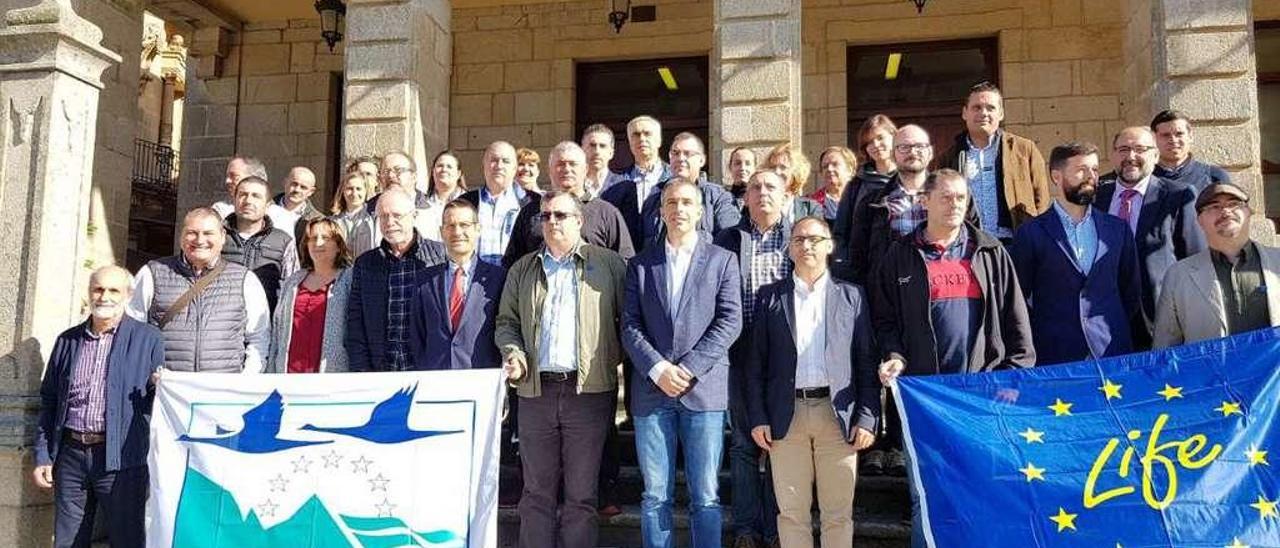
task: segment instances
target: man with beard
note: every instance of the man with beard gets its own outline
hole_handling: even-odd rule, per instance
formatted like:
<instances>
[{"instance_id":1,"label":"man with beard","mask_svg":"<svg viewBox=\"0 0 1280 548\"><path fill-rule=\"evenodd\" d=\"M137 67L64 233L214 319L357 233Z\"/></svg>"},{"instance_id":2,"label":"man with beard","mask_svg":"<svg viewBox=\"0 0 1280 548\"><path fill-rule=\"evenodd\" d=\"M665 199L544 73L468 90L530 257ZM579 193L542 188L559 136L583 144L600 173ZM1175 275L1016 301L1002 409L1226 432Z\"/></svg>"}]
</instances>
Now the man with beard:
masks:
<instances>
[{"instance_id":1,"label":"man with beard","mask_svg":"<svg viewBox=\"0 0 1280 548\"><path fill-rule=\"evenodd\" d=\"M1098 150L1092 143L1073 142L1053 148L1050 158L1050 177L1061 190L1050 210L1026 223L1017 230L1011 252L1028 306L1039 366L1106 357L1132 352L1146 347L1148 343L1141 315L1141 286L1135 244L1124 221L1091 207L1096 195L1098 175Z\"/></svg>"},{"instance_id":2,"label":"man with beard","mask_svg":"<svg viewBox=\"0 0 1280 548\"><path fill-rule=\"evenodd\" d=\"M1207 237L1208 249L1175 264L1167 273L1157 309L1154 347L1160 348L1231 335L1280 324L1280 292L1273 288L1280 288L1280 250L1256 244L1249 236L1249 223L1252 213L1247 193L1230 182L1207 185L1196 201L1197 220Z\"/></svg>"},{"instance_id":3,"label":"man with beard","mask_svg":"<svg viewBox=\"0 0 1280 548\"><path fill-rule=\"evenodd\" d=\"M1193 189L1183 184L1163 179L1153 174L1158 155L1154 135L1147 127L1128 127L1114 136L1111 162L1116 169L1098 189L1096 201L1099 208L1126 221L1135 239L1143 287L1142 302L1145 326L1149 333L1154 322L1155 305L1160 295L1162 281L1169 268L1179 260L1205 250L1204 234L1196 224L1194 206L1196 195Z\"/></svg>"},{"instance_id":4,"label":"man with beard","mask_svg":"<svg viewBox=\"0 0 1280 548\"><path fill-rule=\"evenodd\" d=\"M94 271L89 282L91 317L58 335L40 389L41 405L35 447L34 483L39 487L54 490L54 545L58 547L89 547L93 537L95 515L100 505L105 512L105 529L111 546L142 546L144 542L144 512L147 495L148 426L154 391L152 374L164 365L165 344L159 329L124 315L134 284L129 273L118 266L106 266Z\"/></svg>"}]
</instances>

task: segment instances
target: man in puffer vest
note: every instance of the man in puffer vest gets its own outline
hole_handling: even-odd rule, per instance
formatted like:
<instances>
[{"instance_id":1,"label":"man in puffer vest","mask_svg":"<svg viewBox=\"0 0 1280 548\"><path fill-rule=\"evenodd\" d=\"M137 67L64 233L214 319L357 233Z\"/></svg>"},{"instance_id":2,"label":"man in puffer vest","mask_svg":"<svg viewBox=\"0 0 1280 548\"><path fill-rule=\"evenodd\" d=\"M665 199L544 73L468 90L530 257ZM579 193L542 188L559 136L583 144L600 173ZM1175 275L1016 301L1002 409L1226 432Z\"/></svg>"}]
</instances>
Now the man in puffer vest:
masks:
<instances>
[{"instance_id":1,"label":"man in puffer vest","mask_svg":"<svg viewBox=\"0 0 1280 548\"><path fill-rule=\"evenodd\" d=\"M187 212L181 230L180 254L151 261L137 272L132 296L127 312L132 318L160 327L165 343L165 367L172 370L205 372L256 373L262 370L264 356L268 354L270 318L267 296L258 278L242 265L223 259L221 255L226 237L220 216L212 208L200 207Z\"/></svg>"}]
</instances>

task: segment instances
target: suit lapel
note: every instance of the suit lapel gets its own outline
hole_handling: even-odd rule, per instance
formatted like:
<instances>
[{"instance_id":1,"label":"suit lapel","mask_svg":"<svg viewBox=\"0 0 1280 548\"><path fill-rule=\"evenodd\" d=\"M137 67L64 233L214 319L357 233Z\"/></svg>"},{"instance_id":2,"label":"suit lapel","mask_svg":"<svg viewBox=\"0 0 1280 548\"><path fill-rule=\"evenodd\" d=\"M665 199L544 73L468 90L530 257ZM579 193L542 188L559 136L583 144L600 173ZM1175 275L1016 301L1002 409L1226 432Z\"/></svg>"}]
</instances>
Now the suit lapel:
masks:
<instances>
[{"instance_id":1,"label":"suit lapel","mask_svg":"<svg viewBox=\"0 0 1280 548\"><path fill-rule=\"evenodd\" d=\"M452 326L449 325L449 301L446 292L446 280L450 275L449 263L445 262L442 276L437 276L430 280L431 286L430 298L432 303L434 303L437 309L442 311L446 329L452 333ZM464 312L465 310L465 301L464 303Z\"/></svg>"},{"instance_id":2,"label":"suit lapel","mask_svg":"<svg viewBox=\"0 0 1280 548\"><path fill-rule=\"evenodd\" d=\"M1213 311L1224 332L1228 330L1223 303L1223 296L1217 282L1217 278L1210 255L1207 251L1203 256L1191 260L1192 279L1195 285L1207 302L1206 310Z\"/></svg>"},{"instance_id":3,"label":"suit lapel","mask_svg":"<svg viewBox=\"0 0 1280 548\"><path fill-rule=\"evenodd\" d=\"M1077 272L1083 274L1087 274L1083 266L1078 262L1073 249L1071 247L1062 222L1054 206L1050 206L1050 210L1054 214L1046 218L1048 226L1047 230L1051 239L1056 243L1058 248L1066 257L1069 263L1075 266Z\"/></svg>"},{"instance_id":4,"label":"suit lapel","mask_svg":"<svg viewBox=\"0 0 1280 548\"><path fill-rule=\"evenodd\" d=\"M1100 264L1110 251L1112 239L1109 234L1104 232L1107 225L1100 216L1107 213L1101 212L1095 207L1092 212L1097 242L1097 247L1096 254L1093 265ZM1124 238L1124 232L1119 235ZM1122 245L1123 241L1118 242Z\"/></svg>"},{"instance_id":5,"label":"suit lapel","mask_svg":"<svg viewBox=\"0 0 1280 548\"><path fill-rule=\"evenodd\" d=\"M1163 201L1163 196L1165 189L1160 179L1152 175L1149 180L1147 191L1143 196L1143 200L1135 231L1135 235L1140 235L1148 233L1152 224L1158 221L1161 215L1161 209Z\"/></svg>"},{"instance_id":6,"label":"suit lapel","mask_svg":"<svg viewBox=\"0 0 1280 548\"><path fill-rule=\"evenodd\" d=\"M782 307L790 336L793 346L798 350L795 337L796 329L796 323L794 303L795 285L793 277L786 277L784 283L784 291L780 293Z\"/></svg>"},{"instance_id":7,"label":"suit lapel","mask_svg":"<svg viewBox=\"0 0 1280 548\"><path fill-rule=\"evenodd\" d=\"M821 328L825 330L824 362L828 383L833 389L839 386L847 385L850 373L847 369L848 360L842 359L840 345L849 340L852 326L844 325L841 321L840 310L843 303L842 295L837 284L829 278L825 292L824 324ZM841 367L842 362L847 367ZM853 355L848 359L854 359Z\"/></svg>"},{"instance_id":8,"label":"suit lapel","mask_svg":"<svg viewBox=\"0 0 1280 548\"><path fill-rule=\"evenodd\" d=\"M488 281L488 275L480 265L481 263L477 260L475 270L472 275L468 290L464 298L462 317L459 323L459 332L463 323L466 323L468 318L474 314L481 313L483 303L481 302L485 297L485 287Z\"/></svg>"},{"instance_id":9,"label":"suit lapel","mask_svg":"<svg viewBox=\"0 0 1280 548\"><path fill-rule=\"evenodd\" d=\"M662 310L666 312L673 325L675 320L676 315L669 300L668 289L668 279L670 274L668 260L664 248L660 260L652 270L652 282Z\"/></svg>"}]
</instances>

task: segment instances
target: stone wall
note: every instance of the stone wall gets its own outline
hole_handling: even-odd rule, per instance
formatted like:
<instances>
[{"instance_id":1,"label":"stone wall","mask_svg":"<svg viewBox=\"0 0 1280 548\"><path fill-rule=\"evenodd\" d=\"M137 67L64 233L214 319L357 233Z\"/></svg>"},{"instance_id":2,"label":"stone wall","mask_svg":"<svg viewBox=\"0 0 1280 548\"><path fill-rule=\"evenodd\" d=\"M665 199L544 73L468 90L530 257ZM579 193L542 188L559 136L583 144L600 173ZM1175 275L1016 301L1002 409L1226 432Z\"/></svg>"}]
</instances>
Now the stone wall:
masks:
<instances>
[{"instance_id":1,"label":"stone wall","mask_svg":"<svg viewBox=\"0 0 1280 548\"><path fill-rule=\"evenodd\" d=\"M178 202L178 217L190 208L225 199L224 177L227 160L236 153L259 157L266 163L274 192L282 191L281 181L292 166L306 166L317 174L316 204L327 206L336 177L335 168L339 153L334 143L338 131L337 112L344 58L341 42L332 54L320 37L317 20L309 18L245 24L243 32L227 32L215 27L198 29L190 50L194 61L189 63L183 125L183 143ZM212 62L219 50L223 53L220 63Z\"/></svg>"},{"instance_id":2,"label":"stone wall","mask_svg":"<svg viewBox=\"0 0 1280 548\"><path fill-rule=\"evenodd\" d=\"M544 155L558 141L578 138L574 133L574 61L597 61L708 54L712 47L712 1L660 0L644 3L657 5L657 22L628 22L619 34L607 22L607 3L597 0L558 3L459 9L453 10L454 67L449 115L449 146L459 151L463 170L473 187L482 182L480 158L485 146L495 140L510 140L514 145L534 147Z\"/></svg>"},{"instance_id":3,"label":"stone wall","mask_svg":"<svg viewBox=\"0 0 1280 548\"><path fill-rule=\"evenodd\" d=\"M930 1L919 15L912 3L900 0L804 0L802 18L805 118L803 147L812 158L827 144L849 144L851 129L847 120L847 48L852 45L870 45L997 36L999 45L999 82L1005 95L1006 125L1011 131L1035 140L1045 153L1056 144L1073 139L1086 139L1103 145L1123 124L1121 109L1123 62L1121 56L1125 22L1115 14L1122 13L1115 0L1006 0ZM932 136L936 144L951 136ZM955 116L960 117L959 97Z\"/></svg>"}]
</instances>

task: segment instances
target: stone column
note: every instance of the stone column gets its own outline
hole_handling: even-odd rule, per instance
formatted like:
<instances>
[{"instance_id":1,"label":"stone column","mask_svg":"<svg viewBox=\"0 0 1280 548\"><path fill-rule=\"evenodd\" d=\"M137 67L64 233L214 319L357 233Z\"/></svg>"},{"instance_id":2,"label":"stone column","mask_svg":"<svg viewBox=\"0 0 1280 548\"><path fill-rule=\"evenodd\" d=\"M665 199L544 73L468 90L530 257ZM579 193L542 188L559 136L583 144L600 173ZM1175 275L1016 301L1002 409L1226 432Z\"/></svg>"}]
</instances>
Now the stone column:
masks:
<instances>
[{"instance_id":1,"label":"stone column","mask_svg":"<svg viewBox=\"0 0 1280 548\"><path fill-rule=\"evenodd\" d=\"M43 363L58 333L82 316L77 274L88 255L87 229L95 142L97 108L103 70L121 59L101 46L102 31L74 13L69 0L45 0L36 6L6 11L0 34L0 218L4 218L0 246L5 256L0 262L0 546L31 547L49 545L52 525L50 497L30 484L31 450Z\"/></svg>"},{"instance_id":2,"label":"stone column","mask_svg":"<svg viewBox=\"0 0 1280 548\"><path fill-rule=\"evenodd\" d=\"M1166 108L1183 111L1192 121L1196 156L1201 160L1219 165L1230 172L1233 181L1248 190L1257 206L1253 230L1255 237L1271 243L1275 231L1262 215L1265 199L1262 183L1256 67L1253 40L1252 2L1248 0L1143 0L1135 3L1131 23L1136 23L1125 42L1127 58L1136 60L1127 77L1126 88L1131 91L1131 108L1126 109L1126 117L1131 124L1146 125L1155 113Z\"/></svg>"},{"instance_id":3,"label":"stone column","mask_svg":"<svg viewBox=\"0 0 1280 548\"><path fill-rule=\"evenodd\" d=\"M799 148L802 134L801 75L801 0L761 0L746 2L739 0L716 0L714 8L714 37L711 61L711 138L709 159L711 172L717 175L725 165L732 150L740 146L751 147L762 153L779 144L790 142Z\"/></svg>"},{"instance_id":4,"label":"stone column","mask_svg":"<svg viewBox=\"0 0 1280 548\"><path fill-rule=\"evenodd\" d=\"M427 162L448 144L448 122L451 67L452 63L451 6L447 0L348 0L346 20L346 69L343 150L344 157L376 155L401 149L411 155L418 165L418 187L424 188L428 178Z\"/></svg>"}]
</instances>

